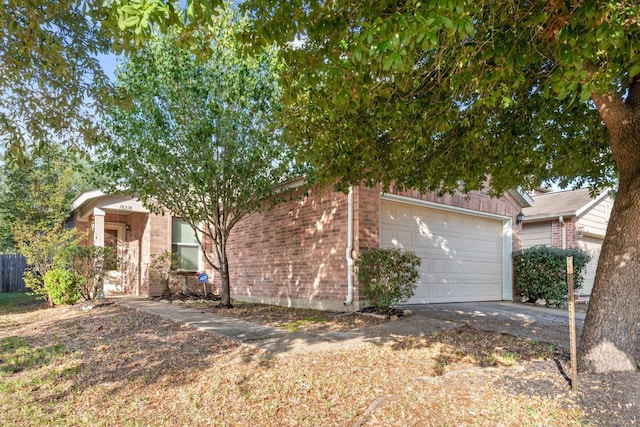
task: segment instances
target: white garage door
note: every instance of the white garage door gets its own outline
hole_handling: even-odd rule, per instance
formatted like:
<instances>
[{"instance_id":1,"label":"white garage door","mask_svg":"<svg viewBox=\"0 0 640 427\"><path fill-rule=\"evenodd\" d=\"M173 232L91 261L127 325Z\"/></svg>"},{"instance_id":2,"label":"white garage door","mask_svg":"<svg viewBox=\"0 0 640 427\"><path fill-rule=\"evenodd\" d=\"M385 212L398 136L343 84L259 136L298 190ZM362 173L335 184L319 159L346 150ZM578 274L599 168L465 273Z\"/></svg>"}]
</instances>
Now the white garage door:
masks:
<instances>
[{"instance_id":1,"label":"white garage door","mask_svg":"<svg viewBox=\"0 0 640 427\"><path fill-rule=\"evenodd\" d=\"M584 277L583 287L578 290L580 296L590 296L595 278L596 270L599 257L602 245L603 239L592 237L588 237L584 236L579 246L587 251L592 257L586 268L586 271L583 273Z\"/></svg>"},{"instance_id":2,"label":"white garage door","mask_svg":"<svg viewBox=\"0 0 640 427\"><path fill-rule=\"evenodd\" d=\"M382 200L380 214L380 247L396 247L415 252L422 260L419 283L414 296L407 303L417 304L424 303L483 301L502 300L503 268L503 255L502 221L394 201Z\"/></svg>"}]
</instances>

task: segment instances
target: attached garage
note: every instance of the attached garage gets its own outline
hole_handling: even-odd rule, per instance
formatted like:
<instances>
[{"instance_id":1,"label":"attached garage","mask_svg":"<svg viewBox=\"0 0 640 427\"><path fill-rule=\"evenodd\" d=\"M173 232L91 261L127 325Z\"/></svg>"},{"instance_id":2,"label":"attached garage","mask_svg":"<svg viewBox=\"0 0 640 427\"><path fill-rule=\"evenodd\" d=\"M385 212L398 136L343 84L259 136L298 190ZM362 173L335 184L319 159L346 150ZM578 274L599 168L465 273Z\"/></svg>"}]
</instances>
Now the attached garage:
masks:
<instances>
[{"instance_id":1,"label":"attached garage","mask_svg":"<svg viewBox=\"0 0 640 427\"><path fill-rule=\"evenodd\" d=\"M540 223L532 223L522 227L521 235L522 237L522 249L543 245L548 246L552 246L552 224L549 222L542 222Z\"/></svg>"},{"instance_id":2,"label":"attached garage","mask_svg":"<svg viewBox=\"0 0 640 427\"><path fill-rule=\"evenodd\" d=\"M457 302L488 301L511 299L511 218L392 195L383 195L380 202L380 247L395 247L414 252L422 259L419 283L414 296L407 303L411 304Z\"/></svg>"}]
</instances>

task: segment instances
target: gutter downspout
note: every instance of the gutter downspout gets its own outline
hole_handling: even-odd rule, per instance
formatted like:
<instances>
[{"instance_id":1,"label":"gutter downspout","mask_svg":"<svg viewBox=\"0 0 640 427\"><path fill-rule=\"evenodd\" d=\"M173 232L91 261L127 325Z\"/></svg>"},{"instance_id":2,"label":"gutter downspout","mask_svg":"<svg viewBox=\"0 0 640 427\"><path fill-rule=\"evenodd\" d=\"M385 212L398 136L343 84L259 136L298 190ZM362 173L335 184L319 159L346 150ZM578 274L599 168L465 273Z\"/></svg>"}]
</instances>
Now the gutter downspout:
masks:
<instances>
[{"instance_id":1,"label":"gutter downspout","mask_svg":"<svg viewBox=\"0 0 640 427\"><path fill-rule=\"evenodd\" d=\"M354 292L353 285L353 272L354 260L352 255L353 245L353 216L354 212L353 201L353 187L350 185L347 201L347 242L346 251L347 273L347 297L343 304L345 305L350 305L353 301L353 296Z\"/></svg>"},{"instance_id":2,"label":"gutter downspout","mask_svg":"<svg viewBox=\"0 0 640 427\"><path fill-rule=\"evenodd\" d=\"M566 249L567 243L566 225L564 221L563 216L559 216L558 220L562 226L562 249Z\"/></svg>"}]
</instances>

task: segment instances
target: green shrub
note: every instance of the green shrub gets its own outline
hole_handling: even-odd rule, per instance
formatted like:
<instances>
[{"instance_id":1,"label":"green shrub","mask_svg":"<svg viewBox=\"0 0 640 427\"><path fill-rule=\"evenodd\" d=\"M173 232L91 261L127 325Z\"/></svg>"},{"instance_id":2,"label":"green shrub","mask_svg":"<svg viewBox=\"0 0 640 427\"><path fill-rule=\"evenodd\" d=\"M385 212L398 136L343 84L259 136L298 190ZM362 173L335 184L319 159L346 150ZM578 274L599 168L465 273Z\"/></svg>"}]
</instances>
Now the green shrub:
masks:
<instances>
[{"instance_id":1,"label":"green shrub","mask_svg":"<svg viewBox=\"0 0 640 427\"><path fill-rule=\"evenodd\" d=\"M419 257L411 252L404 252L398 249L376 249L362 253L356 263L359 280L363 294L374 307L387 308L406 300L414 294L419 276L418 268L421 262Z\"/></svg>"},{"instance_id":2,"label":"green shrub","mask_svg":"<svg viewBox=\"0 0 640 427\"><path fill-rule=\"evenodd\" d=\"M176 270L179 268L180 262L178 254L166 250L160 253L152 255L150 264L149 265L149 272L151 283L161 285L162 293L163 296L168 296L178 291L178 287L181 286L182 282L181 278L175 274Z\"/></svg>"},{"instance_id":3,"label":"green shrub","mask_svg":"<svg viewBox=\"0 0 640 427\"><path fill-rule=\"evenodd\" d=\"M44 283L43 278L37 270L28 267L23 274L23 279L25 283L25 287L29 290L43 297L48 298L44 287Z\"/></svg>"},{"instance_id":4,"label":"green shrub","mask_svg":"<svg viewBox=\"0 0 640 427\"><path fill-rule=\"evenodd\" d=\"M86 246L74 244L67 247L55 257L54 264L62 268L67 268L73 273L75 282L79 292L84 299L88 300L96 298L103 283L105 272L109 265L115 265L116 261L116 253L109 247Z\"/></svg>"},{"instance_id":5,"label":"green shrub","mask_svg":"<svg viewBox=\"0 0 640 427\"><path fill-rule=\"evenodd\" d=\"M54 304L59 305L73 304L78 301L81 295L76 283L75 276L71 271L63 268L55 267L47 272L44 277L44 286L47 294Z\"/></svg>"},{"instance_id":6,"label":"green shrub","mask_svg":"<svg viewBox=\"0 0 640 427\"><path fill-rule=\"evenodd\" d=\"M587 252L579 248L561 249L548 246L536 246L513 253L514 269L516 276L516 292L520 295L534 301L541 299L547 300L547 305L554 304L558 306L566 302L568 295L566 264L566 258L573 255L574 276L574 289L581 289L584 281L582 274L591 258Z\"/></svg>"}]
</instances>

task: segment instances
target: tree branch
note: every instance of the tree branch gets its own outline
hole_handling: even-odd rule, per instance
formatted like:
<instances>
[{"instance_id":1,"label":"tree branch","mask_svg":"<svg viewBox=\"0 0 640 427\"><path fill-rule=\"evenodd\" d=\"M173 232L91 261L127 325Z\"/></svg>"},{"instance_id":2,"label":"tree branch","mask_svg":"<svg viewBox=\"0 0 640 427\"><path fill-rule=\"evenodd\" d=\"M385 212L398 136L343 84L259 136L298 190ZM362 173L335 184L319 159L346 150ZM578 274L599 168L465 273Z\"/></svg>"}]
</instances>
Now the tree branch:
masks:
<instances>
[{"instance_id":1,"label":"tree branch","mask_svg":"<svg viewBox=\"0 0 640 427\"><path fill-rule=\"evenodd\" d=\"M595 104L598 111L610 133L612 129L619 128L622 123L623 119L628 113L628 108L625 104L621 96L614 89L610 89L601 94L594 92L591 93L591 98ZM591 62L589 61L585 63L585 68L587 71L590 79L596 72L598 68Z\"/></svg>"},{"instance_id":2,"label":"tree branch","mask_svg":"<svg viewBox=\"0 0 640 427\"><path fill-rule=\"evenodd\" d=\"M630 85L628 91L628 96L626 100L626 104L633 110L640 108L640 75L636 75Z\"/></svg>"}]
</instances>

